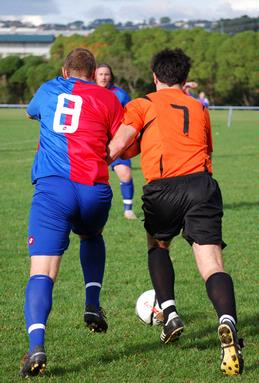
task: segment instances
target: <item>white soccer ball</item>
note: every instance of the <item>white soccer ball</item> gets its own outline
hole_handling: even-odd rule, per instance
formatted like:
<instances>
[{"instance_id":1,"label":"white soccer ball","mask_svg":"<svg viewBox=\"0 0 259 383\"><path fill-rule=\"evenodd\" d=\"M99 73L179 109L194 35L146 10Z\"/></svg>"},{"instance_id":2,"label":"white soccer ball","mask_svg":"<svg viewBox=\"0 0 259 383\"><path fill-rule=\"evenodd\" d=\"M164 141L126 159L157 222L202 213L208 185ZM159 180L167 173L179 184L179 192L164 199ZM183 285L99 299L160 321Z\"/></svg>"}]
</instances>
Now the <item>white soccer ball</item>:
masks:
<instances>
[{"instance_id":1,"label":"white soccer ball","mask_svg":"<svg viewBox=\"0 0 259 383\"><path fill-rule=\"evenodd\" d=\"M159 306L157 299L156 300L155 290L148 290L141 294L137 300L135 310L137 316L140 320L142 323L147 324L152 326L161 325L163 322L163 313L160 307Z\"/></svg>"}]
</instances>

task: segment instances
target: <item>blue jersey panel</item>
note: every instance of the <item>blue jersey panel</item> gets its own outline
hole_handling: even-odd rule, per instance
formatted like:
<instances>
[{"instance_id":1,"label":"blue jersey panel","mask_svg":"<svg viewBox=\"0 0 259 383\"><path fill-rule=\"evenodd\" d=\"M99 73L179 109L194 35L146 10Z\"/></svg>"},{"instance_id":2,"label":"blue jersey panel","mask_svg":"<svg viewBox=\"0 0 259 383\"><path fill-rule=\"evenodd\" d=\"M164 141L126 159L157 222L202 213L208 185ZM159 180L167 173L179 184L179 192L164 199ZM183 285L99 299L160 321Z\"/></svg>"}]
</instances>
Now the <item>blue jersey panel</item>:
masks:
<instances>
[{"instance_id":1,"label":"blue jersey panel","mask_svg":"<svg viewBox=\"0 0 259 383\"><path fill-rule=\"evenodd\" d=\"M61 77L58 77L47 82L41 86L29 104L27 110L28 114L33 118L40 120L41 125L40 134L39 148L34 160L32 171L32 182L35 183L38 178L54 175L58 175L69 178L70 168L67 139L64 133L56 132L53 129L54 120L58 102L58 96L63 93L67 94L71 94L75 83L75 79L66 80ZM64 124L66 116L61 113L58 122L60 124ZM64 107L67 105L64 102Z\"/></svg>"},{"instance_id":2,"label":"blue jersey panel","mask_svg":"<svg viewBox=\"0 0 259 383\"><path fill-rule=\"evenodd\" d=\"M109 88L115 95L116 95L123 107L125 107L125 106L131 99L127 92L120 88L113 85Z\"/></svg>"}]
</instances>

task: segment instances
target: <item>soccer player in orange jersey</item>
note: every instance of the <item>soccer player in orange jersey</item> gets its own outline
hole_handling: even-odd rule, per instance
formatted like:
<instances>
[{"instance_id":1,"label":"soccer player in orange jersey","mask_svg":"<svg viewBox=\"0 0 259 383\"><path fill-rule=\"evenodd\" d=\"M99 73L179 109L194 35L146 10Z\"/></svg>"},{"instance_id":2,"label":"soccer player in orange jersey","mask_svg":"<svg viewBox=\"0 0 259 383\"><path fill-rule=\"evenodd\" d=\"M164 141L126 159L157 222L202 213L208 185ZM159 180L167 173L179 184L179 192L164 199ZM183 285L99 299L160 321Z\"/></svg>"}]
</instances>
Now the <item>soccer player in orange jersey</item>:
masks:
<instances>
[{"instance_id":1,"label":"soccer player in orange jersey","mask_svg":"<svg viewBox=\"0 0 259 383\"><path fill-rule=\"evenodd\" d=\"M147 182L143 189L144 193L142 197L145 220L144 225L147 232L148 246L148 264L151 280L164 315L164 324L160 338L163 343L168 343L178 339L184 327L183 323L177 311L175 300L174 285L175 274L173 264L169 255L169 247L171 240L181 232L192 248L199 272L205 283L207 293L217 313L219 321L218 333L222 350L221 371L227 375L240 375L243 369L242 342L237 336L236 324L237 320L234 288L231 276L223 270L222 250L226 245L222 238L222 223L223 209L221 193L217 182L212 176L212 164L211 155L213 148L209 112L200 102L184 93L183 89L191 66L191 59L180 49L165 49L154 56L151 67L157 91L127 103L123 123L108 146L111 161L124 152L125 157L135 156L140 150L142 171Z\"/></svg>"}]
</instances>

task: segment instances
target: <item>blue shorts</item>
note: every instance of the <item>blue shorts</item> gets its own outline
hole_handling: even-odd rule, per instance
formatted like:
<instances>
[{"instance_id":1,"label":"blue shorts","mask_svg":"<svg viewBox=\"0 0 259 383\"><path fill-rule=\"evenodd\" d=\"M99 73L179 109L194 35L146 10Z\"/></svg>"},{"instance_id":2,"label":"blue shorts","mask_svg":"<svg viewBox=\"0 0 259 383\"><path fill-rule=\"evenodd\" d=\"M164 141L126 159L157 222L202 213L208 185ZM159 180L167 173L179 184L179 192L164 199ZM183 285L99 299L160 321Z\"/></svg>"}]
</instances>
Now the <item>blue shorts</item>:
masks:
<instances>
[{"instance_id":1,"label":"blue shorts","mask_svg":"<svg viewBox=\"0 0 259 383\"><path fill-rule=\"evenodd\" d=\"M71 230L77 234L92 236L97 235L104 226L107 220L112 198L112 192L110 186L105 184L96 184L92 186L80 184L61 177L51 176L38 179L35 187L30 214L28 236L28 246L30 255L62 255L69 245L69 235Z\"/></svg>"},{"instance_id":2,"label":"blue shorts","mask_svg":"<svg viewBox=\"0 0 259 383\"><path fill-rule=\"evenodd\" d=\"M118 165L124 165L129 167L130 169L131 167L131 160L129 159L125 160L119 157L120 158L118 158L114 161L112 162L110 166L112 170L113 171L114 171L114 167Z\"/></svg>"}]
</instances>

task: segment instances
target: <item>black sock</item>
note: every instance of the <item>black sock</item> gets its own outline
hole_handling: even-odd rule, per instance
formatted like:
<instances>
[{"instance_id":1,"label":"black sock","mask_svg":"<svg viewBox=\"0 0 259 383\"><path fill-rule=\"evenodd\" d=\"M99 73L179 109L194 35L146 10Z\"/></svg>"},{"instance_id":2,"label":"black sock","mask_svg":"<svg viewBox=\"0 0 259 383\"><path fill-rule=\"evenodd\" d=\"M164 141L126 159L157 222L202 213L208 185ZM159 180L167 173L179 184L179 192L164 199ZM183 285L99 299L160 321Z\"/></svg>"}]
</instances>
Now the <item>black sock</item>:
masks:
<instances>
[{"instance_id":1,"label":"black sock","mask_svg":"<svg viewBox=\"0 0 259 383\"><path fill-rule=\"evenodd\" d=\"M159 305L167 301L175 300L174 285L175 279L175 275L173 265L171 259L169 255L169 250L162 248L153 248L148 251L148 262L149 272ZM174 311L176 311L175 305L171 305L163 310L164 317L164 321L166 322L169 314Z\"/></svg>"},{"instance_id":2,"label":"black sock","mask_svg":"<svg viewBox=\"0 0 259 383\"><path fill-rule=\"evenodd\" d=\"M234 318L235 322L237 322L236 307L235 301L234 288L232 279L230 275L224 272L218 272L211 275L206 282L206 287L208 296L213 304L218 316L219 320L225 315Z\"/></svg>"}]
</instances>

